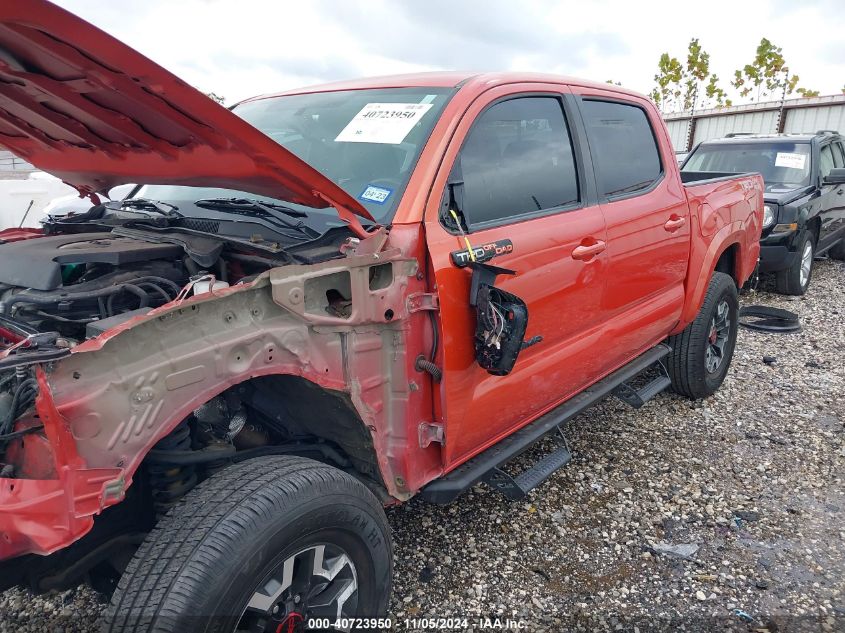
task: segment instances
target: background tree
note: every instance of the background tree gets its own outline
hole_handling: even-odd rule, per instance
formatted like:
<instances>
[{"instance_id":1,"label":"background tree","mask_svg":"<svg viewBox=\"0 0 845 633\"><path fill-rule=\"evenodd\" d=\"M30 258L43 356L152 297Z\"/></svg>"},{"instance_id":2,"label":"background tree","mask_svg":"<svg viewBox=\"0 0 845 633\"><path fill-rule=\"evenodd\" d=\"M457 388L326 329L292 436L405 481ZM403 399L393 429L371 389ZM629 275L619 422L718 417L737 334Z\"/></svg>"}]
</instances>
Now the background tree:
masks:
<instances>
[{"instance_id":1,"label":"background tree","mask_svg":"<svg viewBox=\"0 0 845 633\"><path fill-rule=\"evenodd\" d=\"M683 101L682 110L694 110L697 101L701 91L701 86L707 79L709 75L710 57L708 53L704 51L700 45L698 38L694 38L689 41L686 65L683 73L684 85Z\"/></svg>"},{"instance_id":2,"label":"background tree","mask_svg":"<svg viewBox=\"0 0 845 633\"><path fill-rule=\"evenodd\" d=\"M719 85L719 77L715 74L711 74L705 89L705 97L708 102L712 102L715 107L724 107L732 105L732 100L727 97L727 93Z\"/></svg>"},{"instance_id":3,"label":"background tree","mask_svg":"<svg viewBox=\"0 0 845 633\"><path fill-rule=\"evenodd\" d=\"M658 73L653 77L657 85L650 95L653 100L663 112L676 103L681 95L681 84L684 73L684 68L678 58L672 57L667 53L663 53L660 58L658 64Z\"/></svg>"},{"instance_id":4,"label":"background tree","mask_svg":"<svg viewBox=\"0 0 845 633\"><path fill-rule=\"evenodd\" d=\"M730 83L739 91L741 96L746 97L753 94L752 100L759 100L764 97L783 97L795 91L799 79L798 75L790 74L790 70L782 53L782 48L775 45L764 36L757 47L753 62L734 72L734 80Z\"/></svg>"},{"instance_id":5,"label":"background tree","mask_svg":"<svg viewBox=\"0 0 845 633\"><path fill-rule=\"evenodd\" d=\"M688 111L703 107L723 107L732 105L732 101L720 84L718 75L710 73L710 55L702 47L698 38L692 38L688 45L686 60L682 63L668 52L661 54L658 64L658 73L654 76L655 86L649 95L661 111L684 110ZM785 60L782 49L763 37L756 49L752 62L735 71L730 85L738 91L741 97L756 101L766 98L780 100L793 93L806 97L820 96L818 91L803 87L798 88L799 76L792 73ZM845 86L842 91L845 95Z\"/></svg>"},{"instance_id":6,"label":"background tree","mask_svg":"<svg viewBox=\"0 0 845 633\"><path fill-rule=\"evenodd\" d=\"M607 79L605 83L617 86L622 86L621 82L613 80L614 79Z\"/></svg>"},{"instance_id":7,"label":"background tree","mask_svg":"<svg viewBox=\"0 0 845 633\"><path fill-rule=\"evenodd\" d=\"M206 93L207 96L216 102L222 105L226 104L225 103L225 97L219 95L213 92L208 92L210 93Z\"/></svg>"}]
</instances>

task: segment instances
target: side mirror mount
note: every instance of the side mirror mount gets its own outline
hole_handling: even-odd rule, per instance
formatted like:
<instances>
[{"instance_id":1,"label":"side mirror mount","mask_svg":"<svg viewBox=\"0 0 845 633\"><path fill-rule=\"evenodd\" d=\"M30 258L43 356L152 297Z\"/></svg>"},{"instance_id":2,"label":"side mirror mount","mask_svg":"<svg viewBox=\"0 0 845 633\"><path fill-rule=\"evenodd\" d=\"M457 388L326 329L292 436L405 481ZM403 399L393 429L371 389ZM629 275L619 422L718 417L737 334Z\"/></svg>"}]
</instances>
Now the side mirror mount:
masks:
<instances>
[{"instance_id":1,"label":"side mirror mount","mask_svg":"<svg viewBox=\"0 0 845 633\"><path fill-rule=\"evenodd\" d=\"M476 362L491 375L506 376L512 369L521 350L526 346L524 339L528 321L528 308L522 299L495 286L496 277L500 275L515 275L515 271L477 262L469 264L472 271L470 294L470 305L474 307L476 312L476 327L474 341ZM541 337L534 337L528 345L538 343Z\"/></svg>"},{"instance_id":2,"label":"side mirror mount","mask_svg":"<svg viewBox=\"0 0 845 633\"><path fill-rule=\"evenodd\" d=\"M840 185L845 184L845 168L833 168L828 175L823 178L822 183L824 185Z\"/></svg>"}]
</instances>

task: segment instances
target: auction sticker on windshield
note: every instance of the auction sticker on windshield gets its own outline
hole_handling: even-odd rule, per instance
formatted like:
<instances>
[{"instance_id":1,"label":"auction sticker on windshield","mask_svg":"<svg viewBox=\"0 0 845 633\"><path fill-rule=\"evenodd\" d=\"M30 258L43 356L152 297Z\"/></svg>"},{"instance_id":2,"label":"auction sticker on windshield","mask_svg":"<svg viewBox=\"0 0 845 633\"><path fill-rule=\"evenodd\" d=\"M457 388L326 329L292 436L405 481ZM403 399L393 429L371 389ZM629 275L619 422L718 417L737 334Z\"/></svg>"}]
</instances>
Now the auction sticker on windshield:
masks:
<instances>
[{"instance_id":1,"label":"auction sticker on windshield","mask_svg":"<svg viewBox=\"0 0 845 633\"><path fill-rule=\"evenodd\" d=\"M432 104L414 103L368 103L355 116L340 133L335 139L336 142L359 142L389 144L400 144L412 129L432 106Z\"/></svg>"},{"instance_id":2,"label":"auction sticker on windshield","mask_svg":"<svg viewBox=\"0 0 845 633\"><path fill-rule=\"evenodd\" d=\"M795 169L804 169L806 159L806 155L797 153L792 153L778 152L776 156L775 165L777 167L785 167Z\"/></svg>"}]
</instances>

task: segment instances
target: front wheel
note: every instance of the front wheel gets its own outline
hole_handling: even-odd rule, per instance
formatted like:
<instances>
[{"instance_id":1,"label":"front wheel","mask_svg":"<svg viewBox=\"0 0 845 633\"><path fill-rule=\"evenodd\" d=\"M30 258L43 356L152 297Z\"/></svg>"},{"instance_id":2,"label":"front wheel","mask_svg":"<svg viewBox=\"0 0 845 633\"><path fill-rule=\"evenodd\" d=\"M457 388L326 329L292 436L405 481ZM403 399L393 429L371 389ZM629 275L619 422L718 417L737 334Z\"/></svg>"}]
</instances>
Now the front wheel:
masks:
<instances>
[{"instance_id":1,"label":"front wheel","mask_svg":"<svg viewBox=\"0 0 845 633\"><path fill-rule=\"evenodd\" d=\"M305 458L285 456L250 460L221 471L193 490L157 524L132 560L118 586L106 617L104 633L177 633L297 632L307 630L349 630L345 623L352 618L376 618L386 613L392 581L392 542L383 509L372 493L358 480L339 470Z\"/></svg>"},{"instance_id":2,"label":"front wheel","mask_svg":"<svg viewBox=\"0 0 845 633\"><path fill-rule=\"evenodd\" d=\"M797 251L798 256L790 268L776 273L776 288L778 293L789 295L802 295L806 293L811 279L815 254L815 242L813 233L807 229L799 242Z\"/></svg>"},{"instance_id":3,"label":"front wheel","mask_svg":"<svg viewBox=\"0 0 845 633\"><path fill-rule=\"evenodd\" d=\"M731 362L736 342L738 327L738 293L733 279L724 273L714 271L702 306L694 321L679 334L669 338L669 343L672 349L667 361L667 369L674 392L696 399L703 398L713 394L722 384Z\"/></svg>"}]
</instances>

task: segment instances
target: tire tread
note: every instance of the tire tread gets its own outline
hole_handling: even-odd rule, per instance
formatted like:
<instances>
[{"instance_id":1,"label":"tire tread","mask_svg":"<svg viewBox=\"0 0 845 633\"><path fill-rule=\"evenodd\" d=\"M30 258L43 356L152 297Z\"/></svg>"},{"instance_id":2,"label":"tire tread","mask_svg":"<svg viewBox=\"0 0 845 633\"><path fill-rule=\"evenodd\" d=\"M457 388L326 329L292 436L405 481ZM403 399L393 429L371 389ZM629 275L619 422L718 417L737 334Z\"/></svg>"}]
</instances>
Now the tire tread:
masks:
<instances>
[{"instance_id":1,"label":"tire tread","mask_svg":"<svg viewBox=\"0 0 845 633\"><path fill-rule=\"evenodd\" d=\"M381 504L363 484L343 471L310 459L289 456L248 460L217 473L196 487L162 518L144 541L120 580L105 618L102 633L170 633L173 629L165 622L175 622L187 612L198 589L202 587L209 573L222 561L230 560L236 544L246 534L257 534L274 515L300 503L303 497L317 497L340 494L358 497L370 505L385 534L389 532Z\"/></svg>"},{"instance_id":2,"label":"tire tread","mask_svg":"<svg viewBox=\"0 0 845 633\"><path fill-rule=\"evenodd\" d=\"M708 395L706 381L699 367L698 350L703 349L709 326L709 309L726 290L732 290L735 297L737 292L735 282L729 275L719 272L714 272L711 279L700 310L695 319L680 333L669 338L668 342L672 350L666 360L666 367L674 392L695 399Z\"/></svg>"}]
</instances>

